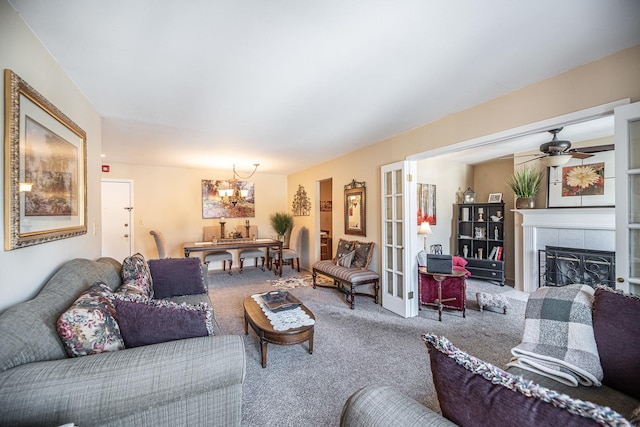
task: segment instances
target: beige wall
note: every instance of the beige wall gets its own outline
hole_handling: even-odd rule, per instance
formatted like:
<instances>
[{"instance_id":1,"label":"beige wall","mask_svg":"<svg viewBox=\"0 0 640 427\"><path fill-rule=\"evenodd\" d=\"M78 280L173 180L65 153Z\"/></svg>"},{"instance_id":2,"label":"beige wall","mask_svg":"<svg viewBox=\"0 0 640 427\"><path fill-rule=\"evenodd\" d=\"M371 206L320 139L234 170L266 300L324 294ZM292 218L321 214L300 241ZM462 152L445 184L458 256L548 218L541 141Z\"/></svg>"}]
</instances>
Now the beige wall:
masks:
<instances>
[{"instance_id":1,"label":"beige wall","mask_svg":"<svg viewBox=\"0 0 640 427\"><path fill-rule=\"evenodd\" d=\"M405 159L410 155L461 142L626 98L636 101L640 101L640 45L639 45L534 84L466 110L448 116L394 137L291 175L288 182L290 196L299 183L310 189L316 181L330 177L334 179L334 202L341 196L340 186L354 179L367 182L367 240L379 243L371 266L379 271L380 216L380 166ZM340 203L335 203L333 215L334 227L334 241L344 236ZM313 218L308 218L306 222L312 236L317 232ZM302 264L308 267L317 257L306 254ZM442 168L441 172L445 177L448 171Z\"/></svg>"},{"instance_id":2,"label":"beige wall","mask_svg":"<svg viewBox=\"0 0 640 427\"><path fill-rule=\"evenodd\" d=\"M514 235L512 231L514 230L514 213L510 211L514 208L514 200L513 193L506 183L509 178L513 173L514 169L514 161L510 159L508 160L498 160L479 164L474 167L473 188L476 192L476 202L480 203L484 203L488 202L488 197L490 193L502 193L505 206L503 214L504 218L505 241L504 244L505 276L507 283L514 284L515 280L514 258Z\"/></svg>"},{"instance_id":3,"label":"beige wall","mask_svg":"<svg viewBox=\"0 0 640 427\"><path fill-rule=\"evenodd\" d=\"M12 70L83 129L87 135L87 198L88 234L80 236L14 250L0 252L0 269L2 277L0 281L0 311L11 305L34 296L50 276L63 262L76 257L96 258L100 256L100 176L101 118L80 91L67 76L5 0L0 0L0 68ZM2 102L0 128L4 135L4 104ZM3 170L2 177L4 183L4 150L0 164ZM92 232L96 223L96 235ZM4 242L4 226L1 233Z\"/></svg>"},{"instance_id":4,"label":"beige wall","mask_svg":"<svg viewBox=\"0 0 640 427\"><path fill-rule=\"evenodd\" d=\"M430 245L437 244L442 244L444 254L452 254L456 248L456 224L455 211L457 192L461 189L465 189L473 184L473 167L467 165L451 162L443 162L436 159L428 159L417 162L417 183L436 184L436 225L431 225L432 234L427 235L427 251ZM417 236L417 251L422 250L424 245L423 236Z\"/></svg>"},{"instance_id":5,"label":"beige wall","mask_svg":"<svg viewBox=\"0 0 640 427\"><path fill-rule=\"evenodd\" d=\"M167 244L167 257L183 257L182 242L203 240L202 231L204 226L219 225L219 219L202 219L201 183L202 179L230 179L232 170L219 170L159 167L104 162L110 165L111 172L102 174L102 178L115 179L129 179L134 181L134 252L139 252L147 258L157 258L157 251L153 237L148 234L151 229L159 230L164 234ZM244 232L245 219L249 219L251 224L258 226L258 237L271 237L276 234L270 224L269 216L276 211L291 211L287 205L286 186L286 176L280 175L262 174L258 172L248 180L254 182L256 206L255 218L226 218L225 231L231 231L238 225L239 231Z\"/></svg>"}]
</instances>

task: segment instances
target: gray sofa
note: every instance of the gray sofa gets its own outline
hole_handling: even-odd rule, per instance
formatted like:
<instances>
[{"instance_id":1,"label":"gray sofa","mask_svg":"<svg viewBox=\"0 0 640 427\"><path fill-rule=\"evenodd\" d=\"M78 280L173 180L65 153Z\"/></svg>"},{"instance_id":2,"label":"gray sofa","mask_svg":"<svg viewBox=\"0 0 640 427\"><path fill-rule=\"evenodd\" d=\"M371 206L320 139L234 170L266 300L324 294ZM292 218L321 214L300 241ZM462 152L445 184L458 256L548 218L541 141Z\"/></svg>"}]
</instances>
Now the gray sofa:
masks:
<instances>
[{"instance_id":1,"label":"gray sofa","mask_svg":"<svg viewBox=\"0 0 640 427\"><path fill-rule=\"evenodd\" d=\"M242 386L245 374L245 354L241 336L222 335L214 319L214 336L186 339L74 358L68 357L56 330L56 320L75 300L77 296L99 279L114 290L121 285L121 263L109 257L96 260L76 259L66 262L48 281L35 298L10 308L0 315L0 425L57 425L72 423L83 426L170 425L241 425ZM177 298L178 302L210 301L206 293Z\"/></svg>"}]
</instances>

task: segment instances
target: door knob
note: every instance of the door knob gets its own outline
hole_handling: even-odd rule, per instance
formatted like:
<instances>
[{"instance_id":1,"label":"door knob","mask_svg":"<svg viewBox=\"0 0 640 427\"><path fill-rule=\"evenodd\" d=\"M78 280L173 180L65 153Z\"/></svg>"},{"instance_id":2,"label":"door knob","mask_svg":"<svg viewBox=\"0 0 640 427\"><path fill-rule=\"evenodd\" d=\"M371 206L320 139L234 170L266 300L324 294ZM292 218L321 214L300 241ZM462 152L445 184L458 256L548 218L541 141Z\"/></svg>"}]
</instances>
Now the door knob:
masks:
<instances>
[{"instance_id":1,"label":"door knob","mask_svg":"<svg viewBox=\"0 0 640 427\"><path fill-rule=\"evenodd\" d=\"M624 282L624 278L623 277L620 277L616 278L616 280L618 283L622 283Z\"/></svg>"},{"instance_id":2,"label":"door knob","mask_svg":"<svg viewBox=\"0 0 640 427\"><path fill-rule=\"evenodd\" d=\"M124 234L124 237L127 238L130 236L128 234Z\"/></svg>"},{"instance_id":3,"label":"door knob","mask_svg":"<svg viewBox=\"0 0 640 427\"><path fill-rule=\"evenodd\" d=\"M127 227L128 227L128 223L125 223L124 226Z\"/></svg>"}]
</instances>

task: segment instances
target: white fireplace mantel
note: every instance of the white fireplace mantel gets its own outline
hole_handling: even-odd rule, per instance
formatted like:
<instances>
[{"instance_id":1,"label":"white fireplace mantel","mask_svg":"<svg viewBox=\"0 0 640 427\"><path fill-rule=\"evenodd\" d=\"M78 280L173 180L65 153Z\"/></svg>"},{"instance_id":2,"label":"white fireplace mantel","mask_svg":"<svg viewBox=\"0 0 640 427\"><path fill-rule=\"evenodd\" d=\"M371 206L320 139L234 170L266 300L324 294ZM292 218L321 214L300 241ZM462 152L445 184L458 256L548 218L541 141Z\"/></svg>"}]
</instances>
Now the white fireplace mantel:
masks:
<instances>
[{"instance_id":1,"label":"white fireplace mantel","mask_svg":"<svg viewBox=\"0 0 640 427\"><path fill-rule=\"evenodd\" d=\"M551 209L521 209L513 211L522 215L522 289L526 292L533 292L538 286L539 273L538 266L538 250L543 249L547 246L554 246L615 251L615 208L610 208L573 208Z\"/></svg>"}]
</instances>

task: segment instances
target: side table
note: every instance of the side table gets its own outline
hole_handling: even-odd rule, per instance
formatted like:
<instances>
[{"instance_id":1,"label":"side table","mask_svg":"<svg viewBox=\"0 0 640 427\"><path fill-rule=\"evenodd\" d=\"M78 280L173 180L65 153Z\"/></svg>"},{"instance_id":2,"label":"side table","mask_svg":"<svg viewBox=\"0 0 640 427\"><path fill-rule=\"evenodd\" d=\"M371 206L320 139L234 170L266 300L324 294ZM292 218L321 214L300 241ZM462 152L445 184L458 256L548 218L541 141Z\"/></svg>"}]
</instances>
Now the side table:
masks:
<instances>
[{"instance_id":1,"label":"side table","mask_svg":"<svg viewBox=\"0 0 640 427\"><path fill-rule=\"evenodd\" d=\"M418 288L419 308L423 305L436 306L438 310L439 321L441 321L443 308L448 308L462 311L464 317L466 318L466 292L465 271L453 270L452 273L431 273L427 271L426 267L418 267L418 273L419 279ZM423 282L427 282L428 278L433 279L437 284L437 297L432 301L423 302L422 290ZM445 286L460 286L455 291L455 296L447 296L443 297L443 282L450 278L455 279L456 285L449 285L445 284ZM453 304L446 304L451 302L456 302Z\"/></svg>"}]
</instances>

